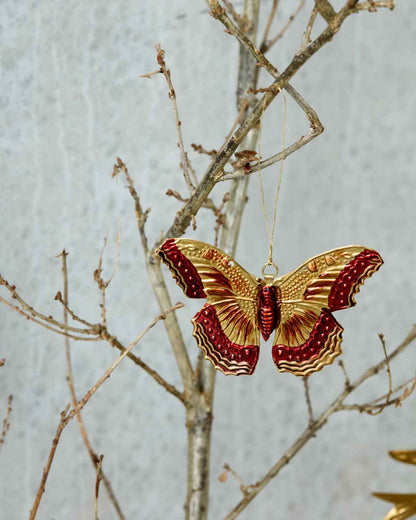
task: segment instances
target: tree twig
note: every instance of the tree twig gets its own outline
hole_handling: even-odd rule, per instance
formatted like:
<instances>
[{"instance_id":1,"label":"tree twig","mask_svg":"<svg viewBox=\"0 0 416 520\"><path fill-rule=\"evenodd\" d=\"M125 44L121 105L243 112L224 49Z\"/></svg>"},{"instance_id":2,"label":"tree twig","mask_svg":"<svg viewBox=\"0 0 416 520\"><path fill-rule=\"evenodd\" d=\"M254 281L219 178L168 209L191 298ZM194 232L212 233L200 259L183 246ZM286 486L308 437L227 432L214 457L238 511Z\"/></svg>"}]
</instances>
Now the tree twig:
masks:
<instances>
[{"instance_id":1,"label":"tree twig","mask_svg":"<svg viewBox=\"0 0 416 520\"><path fill-rule=\"evenodd\" d=\"M345 380L344 383L344 385L346 389L350 388L351 384L347 373L345 365L343 361L344 360L340 360L339 359L338 364L341 368L343 372Z\"/></svg>"},{"instance_id":2,"label":"tree twig","mask_svg":"<svg viewBox=\"0 0 416 520\"><path fill-rule=\"evenodd\" d=\"M307 46L311 43L311 34L318 12L316 5L314 5L309 18L307 26L304 32L301 48L300 50L303 51L305 50Z\"/></svg>"},{"instance_id":3,"label":"tree twig","mask_svg":"<svg viewBox=\"0 0 416 520\"><path fill-rule=\"evenodd\" d=\"M127 180L130 193L134 201L137 224L145 256L146 266L150 281L160 309L163 310L172 306L172 302L160 266L160 261L154 256L154 249L149 251L144 227L149 210L143 211L139 198L132 179L126 166L120 158L117 158L117 164L114 166L113 177L122 171ZM183 384L185 398L180 400L186 401L193 384L193 370L182 334L175 313L170 313L165 321L165 327L173 351ZM114 345L120 349L120 344L113 339ZM180 394L176 391L178 399ZM169 388L163 384L167 390ZM173 393L172 389L168 390ZM156 379L155 374L152 375Z\"/></svg>"},{"instance_id":4,"label":"tree twig","mask_svg":"<svg viewBox=\"0 0 416 520\"><path fill-rule=\"evenodd\" d=\"M309 376L303 376L303 380L305 393L305 397L308 411L309 421L309 426L312 426L314 422L314 418L311 400L310 394L309 383Z\"/></svg>"},{"instance_id":5,"label":"tree twig","mask_svg":"<svg viewBox=\"0 0 416 520\"><path fill-rule=\"evenodd\" d=\"M135 188L133 181L129 173L128 169L122 160L117 156L117 161L113 169L112 177L116 177L121 171L125 177L127 181L129 191L134 201L135 209L136 220L138 227L141 239L142 247L146 255L149 251L147 238L145 230L145 225L150 211L150 207L144 211L141 205L140 199Z\"/></svg>"},{"instance_id":6,"label":"tree twig","mask_svg":"<svg viewBox=\"0 0 416 520\"><path fill-rule=\"evenodd\" d=\"M277 9L279 4L279 0L273 0L271 9L268 18L263 35L260 46L260 52L264 54L266 50L266 45L268 41L271 28L273 22L276 15Z\"/></svg>"},{"instance_id":7,"label":"tree twig","mask_svg":"<svg viewBox=\"0 0 416 520\"><path fill-rule=\"evenodd\" d=\"M87 326L88 327L94 327L94 324L91 323L82 318L75 314L75 312L71 309L69 307L63 300L61 291L58 291L56 294L54 299L62 304L63 307L71 317L74 321L77 321Z\"/></svg>"},{"instance_id":8,"label":"tree twig","mask_svg":"<svg viewBox=\"0 0 416 520\"><path fill-rule=\"evenodd\" d=\"M67 367L67 381L71 397L73 408L78 402L76 394L72 368L71 353L69 339L65 336L65 351ZM59 256L62 258L63 292L64 292L62 302L64 306L63 320L66 325L68 321L68 300L69 302L67 259L68 254L64 249ZM80 433L89 455L94 468L98 467L100 459L92 447L90 440L85 427L81 412L76 415ZM110 481L101 468L100 463L100 477L103 481L110 500L113 505L120 520L126 520L114 492Z\"/></svg>"},{"instance_id":9,"label":"tree twig","mask_svg":"<svg viewBox=\"0 0 416 520\"><path fill-rule=\"evenodd\" d=\"M70 406L69 404L62 413L55 436L52 442L52 447L49 454L47 463L43 471L41 482L31 511L29 520L34 520L43 494L45 490L46 483L55 454L62 432L69 422L81 411L91 398L121 362L130 352L138 342L142 339L144 335L160 321L166 319L167 315L183 307L183 303L178 303L155 318L130 344L112 365L108 368L97 382L86 393L68 413Z\"/></svg>"},{"instance_id":10,"label":"tree twig","mask_svg":"<svg viewBox=\"0 0 416 520\"><path fill-rule=\"evenodd\" d=\"M158 372L153 369L139 357L133 353L129 352L127 355L135 364L141 368L157 382L161 386L169 393L176 397L178 399L184 404L186 405L187 401L186 397L184 393L179 391L175 386L167 382ZM119 350L124 353L127 349L116 337L112 335L105 329L102 333L101 337L111 345Z\"/></svg>"},{"instance_id":11,"label":"tree twig","mask_svg":"<svg viewBox=\"0 0 416 520\"><path fill-rule=\"evenodd\" d=\"M87 336L76 336L64 330L64 325L60 323L60 329L55 328L34 317L17 306L16 306L4 299L5 298L0 297L0 302L11 308L17 312L28 320L33 322L51 331L56 333L78 341L99 341L100 339L99 335ZM94 332L95 328L92 328L90 332L85 332L85 334L98 334L98 332Z\"/></svg>"},{"instance_id":12,"label":"tree twig","mask_svg":"<svg viewBox=\"0 0 416 520\"><path fill-rule=\"evenodd\" d=\"M247 32L251 30L252 29L252 25L250 20L245 16L239 15L235 9L231 1L229 0L222 0L223 4L227 7L226 8L234 20L241 29L243 32Z\"/></svg>"},{"instance_id":13,"label":"tree twig","mask_svg":"<svg viewBox=\"0 0 416 520\"><path fill-rule=\"evenodd\" d=\"M241 491L244 496L248 494L252 488L256 486L256 484L252 485L245 485L241 477L226 463L223 466L224 470L217 479L221 482L226 482L228 474L229 473L235 478L239 485L239 487Z\"/></svg>"},{"instance_id":14,"label":"tree twig","mask_svg":"<svg viewBox=\"0 0 416 520\"><path fill-rule=\"evenodd\" d=\"M165 61L165 51L162 49L160 43L155 46L157 53L157 61L168 85L169 91L169 97L172 102L175 120L175 124L177 132L178 146L181 153L181 163L186 184L191 195L195 188L190 176L190 174L195 171L190 168L190 163L188 155L184 147L183 138L181 128L182 123L179 117L176 94L171 78L171 72L167 67ZM196 177L193 182L197 182Z\"/></svg>"},{"instance_id":15,"label":"tree twig","mask_svg":"<svg viewBox=\"0 0 416 520\"><path fill-rule=\"evenodd\" d=\"M103 472L102 471L102 467L103 455L100 455L99 459L96 465L96 474L95 495L95 520L99 520L98 517L98 502L100 483L102 479Z\"/></svg>"},{"instance_id":16,"label":"tree twig","mask_svg":"<svg viewBox=\"0 0 416 520\"><path fill-rule=\"evenodd\" d=\"M101 293L101 323L103 327L107 327L106 310L106 290L111 282L118 268L120 255L120 227L118 231L117 242L117 251L113 271L110 277L106 281L102 277L102 268L103 256L105 249L107 245L107 236L104 237L104 241L102 249L100 254L97 268L93 274L94 279Z\"/></svg>"},{"instance_id":17,"label":"tree twig","mask_svg":"<svg viewBox=\"0 0 416 520\"><path fill-rule=\"evenodd\" d=\"M10 417L12 410L12 406L13 396L11 393L8 397L7 402L7 406L6 415L4 419L3 420L2 430L0 438L0 451L5 442L6 435L10 428Z\"/></svg>"},{"instance_id":18,"label":"tree twig","mask_svg":"<svg viewBox=\"0 0 416 520\"><path fill-rule=\"evenodd\" d=\"M56 320L51 316L47 316L39 312L25 302L17 292L15 285L12 285L0 275L0 285L3 285L11 294L13 299L15 299L19 304L21 308L17 307L1 297L0 296L0 301L17 311L28 319L37 323L58 333L72 333L88 335L97 335L99 332L99 324L88 328L79 328L71 326L66 326L62 323ZM88 338L89 340L98 338ZM82 338L73 338L77 340Z\"/></svg>"},{"instance_id":19,"label":"tree twig","mask_svg":"<svg viewBox=\"0 0 416 520\"><path fill-rule=\"evenodd\" d=\"M396 407L401 406L402 401L408 398L415 389L416 385L416 376L391 391L385 395L381 396L370 402L361 404L344 404L339 407L339 411L349 411L354 410L371 415L376 415L382 412L386 407L394 405ZM391 396L404 388L404 391L399 395L391 400ZM383 399L384 403L378 403Z\"/></svg>"},{"instance_id":20,"label":"tree twig","mask_svg":"<svg viewBox=\"0 0 416 520\"><path fill-rule=\"evenodd\" d=\"M220 182L241 178L264 169L267 168L292 154L310 142L322 132L322 128L317 128L311 127L309 132L305 136L301 136L298 140L291 145L287 147L282 151L260 162L254 162L251 164L251 168L239 168L232 172L230 171L226 171L220 172L217 178L217 182L222 181Z\"/></svg>"},{"instance_id":21,"label":"tree twig","mask_svg":"<svg viewBox=\"0 0 416 520\"><path fill-rule=\"evenodd\" d=\"M264 53L266 52L282 38L301 10L305 4L305 0L300 0L299 4L294 11L290 16L288 20L281 30L278 32L276 36L269 41L266 40L261 47L261 52Z\"/></svg>"},{"instance_id":22,"label":"tree twig","mask_svg":"<svg viewBox=\"0 0 416 520\"><path fill-rule=\"evenodd\" d=\"M45 491L45 487L50 470L55 454L62 432L65 427L65 421L70 405L68 404L64 411L61 412L60 417L60 421L57 428L54 438L52 442L52 446L48 456L47 463L43 470L42 476L39 488L32 508L30 512L29 520L34 520L36 516L40 503L42 496Z\"/></svg>"},{"instance_id":23,"label":"tree twig","mask_svg":"<svg viewBox=\"0 0 416 520\"><path fill-rule=\"evenodd\" d=\"M385 1L365 1L357 3L353 8L354 12L357 12L362 10L366 10L370 12L375 12L380 8L386 8L392 10L395 8L395 1L393 0L389 0Z\"/></svg>"},{"instance_id":24,"label":"tree twig","mask_svg":"<svg viewBox=\"0 0 416 520\"><path fill-rule=\"evenodd\" d=\"M318 37L313 40L305 49L298 52L284 70L269 87L267 92L258 100L250 114L223 145L217 155L213 160L190 199L177 214L173 223L161 239L156 245L157 246L166 238L179 237L184 233L194 216L210 193L218 179L222 170L249 131L257 125L263 113L281 90L287 86L289 81L298 71L316 52L333 39L340 29L345 19L353 13L357 0L347 0L345 4ZM217 18L221 17L224 11L216 0L206 0L211 9L211 14ZM268 61L263 57L259 64L268 68ZM259 55L258 50L253 50ZM230 24L234 26L230 19Z\"/></svg>"},{"instance_id":25,"label":"tree twig","mask_svg":"<svg viewBox=\"0 0 416 520\"><path fill-rule=\"evenodd\" d=\"M212 157L216 155L218 152L218 151L214 149L210 150L206 150L206 149L202 147L202 145L194 143L191 143L191 147L192 147L194 151L200 154L204 154Z\"/></svg>"}]
</instances>

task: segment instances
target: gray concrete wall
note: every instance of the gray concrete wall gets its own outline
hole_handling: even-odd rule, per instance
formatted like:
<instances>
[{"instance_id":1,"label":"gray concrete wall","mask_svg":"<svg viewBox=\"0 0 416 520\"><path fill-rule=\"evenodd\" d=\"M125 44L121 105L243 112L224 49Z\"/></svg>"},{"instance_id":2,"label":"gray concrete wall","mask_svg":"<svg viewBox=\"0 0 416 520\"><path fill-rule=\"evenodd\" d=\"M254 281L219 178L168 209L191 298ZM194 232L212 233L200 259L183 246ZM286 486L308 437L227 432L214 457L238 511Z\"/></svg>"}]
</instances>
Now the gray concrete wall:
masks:
<instances>
[{"instance_id":1,"label":"gray concrete wall","mask_svg":"<svg viewBox=\"0 0 416 520\"><path fill-rule=\"evenodd\" d=\"M132 203L123 180L110 178L116 155L127 162L145 207L152 206L147 229L151 242L170 225L179 204L163 195L168 187L185 193L171 108L163 78L139 79L138 75L156 69L154 43L162 42L178 96L186 146L195 141L208 148L219 147L235 117L235 91L238 47L208 14L204 2L98 1L59 1L19 2L5 0L0 10L1 75L1 152L0 271L30 303L47 314L61 315L60 305L52 299L62 285L58 253L65 247L69 253L71 303L76 312L93 321L99 320L99 295L92 278L105 232L110 235L104 270L111 272L118 224L122 228L121 265L108 293L109 328L127 344L158 312L144 267L136 230ZM282 274L316 253L353 242L380 250L386 264L361 290L356 308L336 314L344 327L344 360L352 379L383 357L377 333L384 332L389 350L403 339L415 321L415 139L416 116L414 42L414 9L410 2L400 2L395 12L361 13L348 19L338 36L300 71L293 83L317 111L326 129L323 135L286 161L279 205L275 252ZM242 520L291 518L310 520L320 518L364 520L382 518L389 506L370 497L372 490L415 492L415 470L388 459L387 449L415 448L416 406L413 397L401 408L388 410L377 418L349 413L338 414L241 516ZM128 519L180 519L183 515L186 441L183 408L127 360L89 403L83 417L96 450L105 455L104 464ZM63 340L1 307L0 354L7 362L0 370L0 418L5 412L7 394L14 393L11 427L0 456L0 518L27 519L60 414L68 401ZM212 459L211 519L222 518L240 497L233 479L224 484L215 479L226 461L248 482L256 481L301 432L308 421L301 379L275 372L268 345L263 344L258 369L252 378L217 377ZM92 519L95 476L74 421L64 432L38 516L39 520ZM257 275L267 256L267 237L261 210L257 179L253 178L236 259ZM78 342L72 348L76 387L81 396L118 355L105 344ZM178 373L161 324L151 331L136 351L170 381L180 386ZM342 389L343 377L336 364L311 377L312 399L317 414ZM264 118L262 156L280 149L282 105L279 99ZM282 70L298 47L307 15L306 10L270 57ZM288 142L307 132L307 121L289 100L287 132ZM414 374L416 358L414 347L392 366L395 384ZM199 305L188 301L180 316L192 360L198 355L188 322ZM214 223L210 214L201 212L197 231L186 236L212 242ZM351 400L369 399L387 390L387 376L383 373ZM263 175L267 193L275 192L278 166ZM102 489L99 518L116 518ZM191 155L199 173L207 165L203 157ZM173 300L184 299L178 287L169 280ZM291 2L282 2L282 22L290 15ZM215 190L214 199L221 200L224 184Z\"/></svg>"}]
</instances>

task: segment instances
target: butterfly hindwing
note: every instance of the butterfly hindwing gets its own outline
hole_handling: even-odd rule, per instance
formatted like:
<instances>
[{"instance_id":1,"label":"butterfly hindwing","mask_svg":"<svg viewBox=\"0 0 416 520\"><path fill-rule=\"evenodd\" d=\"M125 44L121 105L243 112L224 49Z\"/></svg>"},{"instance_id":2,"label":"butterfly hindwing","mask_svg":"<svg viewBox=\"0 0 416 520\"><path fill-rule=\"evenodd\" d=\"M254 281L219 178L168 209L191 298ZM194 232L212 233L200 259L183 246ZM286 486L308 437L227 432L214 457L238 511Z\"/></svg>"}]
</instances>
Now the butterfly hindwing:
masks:
<instances>
[{"instance_id":1,"label":"butterfly hindwing","mask_svg":"<svg viewBox=\"0 0 416 520\"><path fill-rule=\"evenodd\" d=\"M194 326L193 334L206 356L216 367L226 374L253 374L258 359L260 338L256 322L257 306L257 296L259 289L259 282L226 254L218 248L199 241L184 239L167 239L155 253L169 266L175 279L188 297L195 298L207 298L207 303L195 316L192 321Z\"/></svg>"},{"instance_id":2,"label":"butterfly hindwing","mask_svg":"<svg viewBox=\"0 0 416 520\"><path fill-rule=\"evenodd\" d=\"M288 371L297 375L307 375L320 369L325 365L333 362L334 358L342 352L341 347L343 328L332 315L331 312L355 305L354 296L365 279L370 276L381 267L383 262L378 252L359 246L349 246L327 252L310 259L294 271L276 280L275 284L279 287L281 320L274 339L272 353L275 364L280 371Z\"/></svg>"}]
</instances>

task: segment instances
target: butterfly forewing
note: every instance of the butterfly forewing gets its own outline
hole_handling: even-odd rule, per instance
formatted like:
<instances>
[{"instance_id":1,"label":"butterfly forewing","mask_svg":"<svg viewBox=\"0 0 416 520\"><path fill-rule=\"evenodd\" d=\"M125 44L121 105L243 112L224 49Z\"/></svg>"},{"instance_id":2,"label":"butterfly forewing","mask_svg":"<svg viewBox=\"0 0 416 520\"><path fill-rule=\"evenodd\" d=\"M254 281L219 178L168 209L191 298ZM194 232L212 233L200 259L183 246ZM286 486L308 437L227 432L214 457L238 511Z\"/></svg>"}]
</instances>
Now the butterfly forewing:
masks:
<instances>
[{"instance_id":1,"label":"butterfly forewing","mask_svg":"<svg viewBox=\"0 0 416 520\"><path fill-rule=\"evenodd\" d=\"M193 317L194 335L198 344L215 366L226 374L252 374L257 363L260 339L256 320L257 308L257 297L261 284L251 275L221 250L203 242L185 239L167 239L156 253L168 266L177 282L190 298L207 298L208 303Z\"/></svg>"},{"instance_id":2,"label":"butterfly forewing","mask_svg":"<svg viewBox=\"0 0 416 520\"><path fill-rule=\"evenodd\" d=\"M335 311L355 305L354 297L363 281L380 268L383 262L378 252L359 246L349 246L324 253L309 260L294 271L278 279L275 283L279 288L281 297L280 306L281 319L274 338L272 354L278 370L291 372L297 375L307 375L322 368L326 364L332 363L335 357L341 353L342 327L332 315L330 311Z\"/></svg>"}]
</instances>

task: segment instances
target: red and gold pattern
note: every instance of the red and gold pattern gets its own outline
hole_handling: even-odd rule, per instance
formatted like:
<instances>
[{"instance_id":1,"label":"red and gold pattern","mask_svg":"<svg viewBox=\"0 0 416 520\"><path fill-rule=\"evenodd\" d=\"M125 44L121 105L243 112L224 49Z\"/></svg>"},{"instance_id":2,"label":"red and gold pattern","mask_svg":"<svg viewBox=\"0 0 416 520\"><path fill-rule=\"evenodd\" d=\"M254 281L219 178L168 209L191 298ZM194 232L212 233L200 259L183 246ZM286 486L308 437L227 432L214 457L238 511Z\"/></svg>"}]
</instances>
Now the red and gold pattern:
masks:
<instances>
[{"instance_id":1,"label":"red and gold pattern","mask_svg":"<svg viewBox=\"0 0 416 520\"><path fill-rule=\"evenodd\" d=\"M272 353L273 359L279 371L287 371L297 375L308 375L331 363L341 353L342 327L330 312L355 306L354 296L365 279L379 269L383 262L378 252L359 246L350 246L333 250L310 259L293 272L275 279L271 277L256 278L246 271L224 252L207 243L186 239L167 239L155 253L169 266L176 281L189 298L206 298L208 303L196 314L192 321L194 326L193 334L208 359L225 374L252 374L257 364L260 340L260 332L266 341L275 329Z\"/></svg>"}]
</instances>

